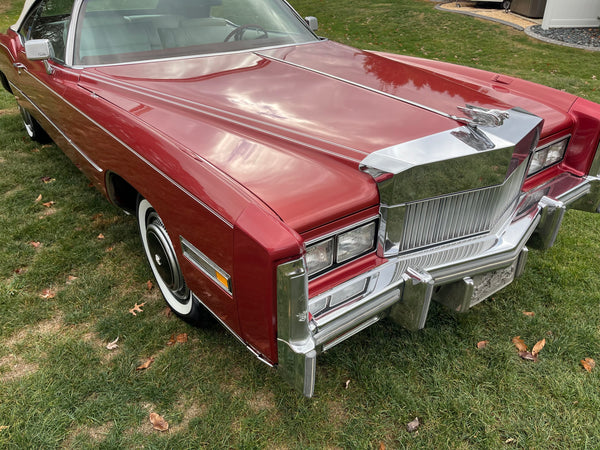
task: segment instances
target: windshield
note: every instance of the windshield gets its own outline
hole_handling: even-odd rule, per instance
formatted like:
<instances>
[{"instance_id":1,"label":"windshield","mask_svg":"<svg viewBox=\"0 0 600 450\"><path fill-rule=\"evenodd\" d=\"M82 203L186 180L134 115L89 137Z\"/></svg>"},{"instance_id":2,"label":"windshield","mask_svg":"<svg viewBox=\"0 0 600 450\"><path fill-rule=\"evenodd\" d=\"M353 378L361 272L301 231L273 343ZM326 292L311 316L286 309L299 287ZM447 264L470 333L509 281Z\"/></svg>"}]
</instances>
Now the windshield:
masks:
<instances>
[{"instance_id":1,"label":"windshield","mask_svg":"<svg viewBox=\"0 0 600 450\"><path fill-rule=\"evenodd\" d=\"M74 63L82 65L104 64L235 51L308 42L319 40L286 3L280 0L86 0L81 10L76 36Z\"/></svg>"}]
</instances>

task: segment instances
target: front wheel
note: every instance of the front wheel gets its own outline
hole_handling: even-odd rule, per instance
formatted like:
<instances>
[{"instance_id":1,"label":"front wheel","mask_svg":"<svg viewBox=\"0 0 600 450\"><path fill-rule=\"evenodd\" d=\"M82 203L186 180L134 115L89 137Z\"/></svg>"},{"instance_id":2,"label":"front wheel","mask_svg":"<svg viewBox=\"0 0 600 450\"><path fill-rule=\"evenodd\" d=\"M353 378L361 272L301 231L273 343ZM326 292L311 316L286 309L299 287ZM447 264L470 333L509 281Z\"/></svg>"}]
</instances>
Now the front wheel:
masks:
<instances>
[{"instance_id":1,"label":"front wheel","mask_svg":"<svg viewBox=\"0 0 600 450\"><path fill-rule=\"evenodd\" d=\"M179 316L190 322L197 322L201 317L200 305L193 297L192 293L186 284L172 243L162 220L156 211L146 199L141 199L138 203L137 212L138 226L144 250L158 286L169 307Z\"/></svg>"}]
</instances>

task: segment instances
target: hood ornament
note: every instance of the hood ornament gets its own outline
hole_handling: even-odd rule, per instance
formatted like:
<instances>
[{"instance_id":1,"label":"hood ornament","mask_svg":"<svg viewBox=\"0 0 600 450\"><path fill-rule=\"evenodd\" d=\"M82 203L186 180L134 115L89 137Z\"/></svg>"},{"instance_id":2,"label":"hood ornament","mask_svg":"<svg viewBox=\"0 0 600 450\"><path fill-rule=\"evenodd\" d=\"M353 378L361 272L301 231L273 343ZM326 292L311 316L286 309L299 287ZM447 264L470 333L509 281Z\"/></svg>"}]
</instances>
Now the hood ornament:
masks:
<instances>
[{"instance_id":1,"label":"hood ornament","mask_svg":"<svg viewBox=\"0 0 600 450\"><path fill-rule=\"evenodd\" d=\"M470 118L469 123L471 126L475 126L498 127L503 125L504 121L510 117L509 112L496 109L487 109L468 104L464 107L458 107L456 108Z\"/></svg>"}]
</instances>

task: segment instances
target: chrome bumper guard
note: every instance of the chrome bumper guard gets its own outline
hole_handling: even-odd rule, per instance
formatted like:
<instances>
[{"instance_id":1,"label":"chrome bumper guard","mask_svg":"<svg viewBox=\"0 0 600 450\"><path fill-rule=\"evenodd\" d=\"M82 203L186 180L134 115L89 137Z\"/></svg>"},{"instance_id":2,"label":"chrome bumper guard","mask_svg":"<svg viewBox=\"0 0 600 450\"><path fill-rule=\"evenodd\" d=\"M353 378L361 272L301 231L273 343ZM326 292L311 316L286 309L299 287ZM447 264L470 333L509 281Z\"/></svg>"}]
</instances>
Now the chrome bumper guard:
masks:
<instances>
[{"instance_id":1,"label":"chrome bumper guard","mask_svg":"<svg viewBox=\"0 0 600 450\"><path fill-rule=\"evenodd\" d=\"M317 354L327 350L387 316L407 329L416 330L424 327L431 300L441 303L455 311L464 312L510 283L522 273L527 259L528 249L524 246L535 231L539 236L544 247L550 247L554 242L567 206L597 211L600 204L600 178L594 177L573 180L560 176L525 196L521 203L527 211L511 222L499 226L495 233L435 247L435 248L393 258L378 267L313 298L308 298L308 280L304 260L299 259L280 265L277 272L278 368L286 379L308 397L313 396ZM341 292L360 292L360 294L321 314L311 314L311 308Z\"/></svg>"}]
</instances>

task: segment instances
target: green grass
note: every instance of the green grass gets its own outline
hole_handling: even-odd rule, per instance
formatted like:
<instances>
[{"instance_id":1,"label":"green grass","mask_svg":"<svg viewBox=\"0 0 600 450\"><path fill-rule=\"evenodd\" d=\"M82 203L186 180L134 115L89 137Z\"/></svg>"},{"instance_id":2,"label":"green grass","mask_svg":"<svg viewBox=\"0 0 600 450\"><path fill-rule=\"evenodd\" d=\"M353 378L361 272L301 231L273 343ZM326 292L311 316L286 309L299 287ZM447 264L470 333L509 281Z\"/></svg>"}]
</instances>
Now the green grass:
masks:
<instances>
[{"instance_id":1,"label":"green grass","mask_svg":"<svg viewBox=\"0 0 600 450\"><path fill-rule=\"evenodd\" d=\"M496 448L515 446L525 448L598 448L600 444L600 398L598 370L587 374L578 362L586 356L600 361L600 283L598 279L600 216L568 211L555 246L544 252L532 250L524 277L466 315L456 316L434 304L425 330L410 333L385 320L318 358L316 397L309 401L295 392L272 370L255 359L218 324L196 329L164 313L165 304L155 289L148 291L146 283L151 277L143 257L133 218L110 206L55 146L39 146L26 139L12 98L4 92L0 96L0 431L0 448L201 448L380 448L380 442L388 448ZM507 27L434 10L430 1L402 0L386 3L349 0L294 0L302 15L318 15L323 35L355 46L436 58L515 75L563 89L597 101L600 54L543 44ZM542 337L548 341L537 364L520 360L510 340L520 334L530 347ZM164 434L151 429L149 412L161 413L172 428ZM0 29L14 21L18 7L0 14ZM189 333L188 343L166 346L171 334ZM422 423L417 433L408 433L404 426L416 416ZM135 371L136 366L152 355L156 362L146 371ZM134 317L127 310L144 301L143 312ZM104 347L119 335L119 348L111 352ZM476 342L489 339L489 347L477 350ZM57 294L52 298L40 298L46 288ZM522 311L535 311L535 317L524 316ZM55 201L50 209L41 203ZM55 180L44 184L43 176Z\"/></svg>"}]
</instances>

